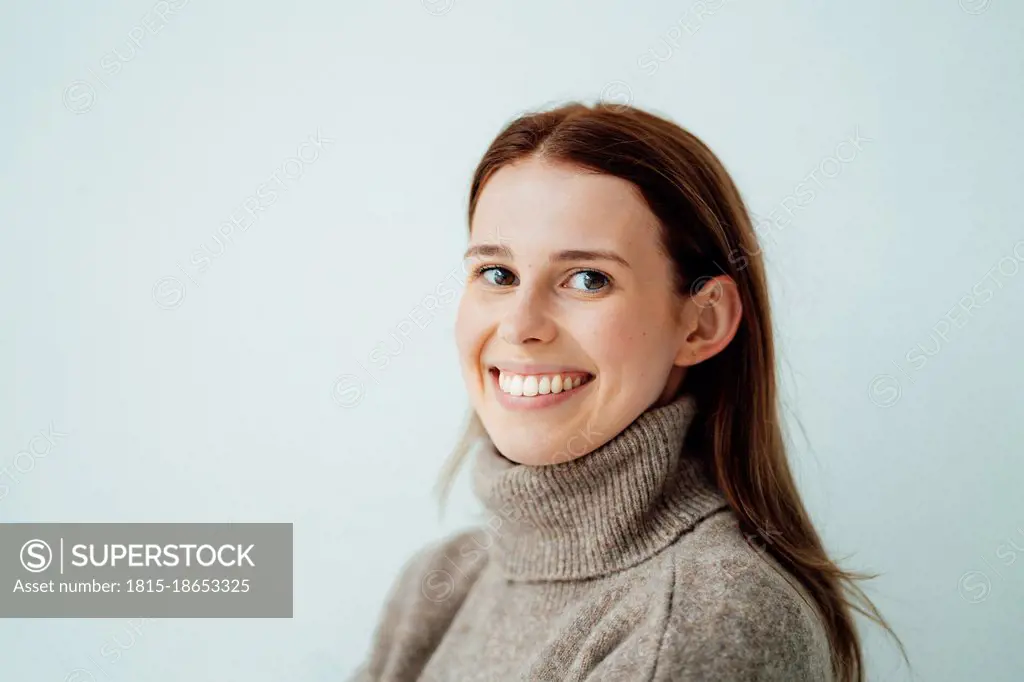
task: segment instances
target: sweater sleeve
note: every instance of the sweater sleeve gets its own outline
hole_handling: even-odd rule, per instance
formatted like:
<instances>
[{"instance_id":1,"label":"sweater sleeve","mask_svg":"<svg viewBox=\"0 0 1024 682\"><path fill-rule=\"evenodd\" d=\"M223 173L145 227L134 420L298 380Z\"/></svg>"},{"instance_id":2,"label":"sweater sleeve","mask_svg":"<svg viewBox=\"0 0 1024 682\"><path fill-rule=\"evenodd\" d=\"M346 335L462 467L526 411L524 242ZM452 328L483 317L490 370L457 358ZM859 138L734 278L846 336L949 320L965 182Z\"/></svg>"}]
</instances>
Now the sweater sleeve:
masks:
<instances>
[{"instance_id":1,"label":"sweater sleeve","mask_svg":"<svg viewBox=\"0 0 1024 682\"><path fill-rule=\"evenodd\" d=\"M389 657L394 648L395 635L399 625L405 618L405 614L410 604L410 592L415 576L422 572L421 568L432 547L419 548L400 568L398 574L391 584L384 598L383 604L372 634L369 652L357 669L347 678L348 682L370 682L379 678L388 663Z\"/></svg>"},{"instance_id":2,"label":"sweater sleeve","mask_svg":"<svg viewBox=\"0 0 1024 682\"><path fill-rule=\"evenodd\" d=\"M380 679L415 679L445 632L485 561L485 553L477 549L477 543L473 541L482 531L469 528L420 548L402 566L387 593L371 639L370 651L362 663L350 675L346 682L370 682Z\"/></svg>"},{"instance_id":3,"label":"sweater sleeve","mask_svg":"<svg viewBox=\"0 0 1024 682\"><path fill-rule=\"evenodd\" d=\"M694 682L706 680L728 680L732 682L830 682L832 678L828 643L816 609L804 601L801 588L773 569L774 561L755 552L715 562L714 557L702 566L677 566L676 588L659 651L653 682Z\"/></svg>"}]
</instances>

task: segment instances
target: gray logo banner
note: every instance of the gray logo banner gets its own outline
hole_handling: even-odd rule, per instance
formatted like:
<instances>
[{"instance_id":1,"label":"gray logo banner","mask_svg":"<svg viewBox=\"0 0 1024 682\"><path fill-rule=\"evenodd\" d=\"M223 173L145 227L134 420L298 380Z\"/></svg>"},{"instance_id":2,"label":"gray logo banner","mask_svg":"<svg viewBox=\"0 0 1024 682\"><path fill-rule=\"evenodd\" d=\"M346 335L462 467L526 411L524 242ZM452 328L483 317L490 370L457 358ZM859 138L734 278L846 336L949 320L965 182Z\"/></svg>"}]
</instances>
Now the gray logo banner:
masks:
<instances>
[{"instance_id":1,"label":"gray logo banner","mask_svg":"<svg viewBox=\"0 0 1024 682\"><path fill-rule=\"evenodd\" d=\"M293 525L289 523L0 523L0 617L35 618L77 618L142 617L291 618L293 614Z\"/></svg>"}]
</instances>

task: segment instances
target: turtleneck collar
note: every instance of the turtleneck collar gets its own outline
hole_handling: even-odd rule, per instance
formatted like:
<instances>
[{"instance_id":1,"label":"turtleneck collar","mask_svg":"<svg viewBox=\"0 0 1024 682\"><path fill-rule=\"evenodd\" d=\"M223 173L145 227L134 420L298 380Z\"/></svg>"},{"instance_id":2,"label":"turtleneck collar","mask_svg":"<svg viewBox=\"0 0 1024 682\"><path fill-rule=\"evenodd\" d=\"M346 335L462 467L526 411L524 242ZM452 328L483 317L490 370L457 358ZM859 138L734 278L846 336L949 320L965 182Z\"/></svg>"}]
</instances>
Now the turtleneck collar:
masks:
<instances>
[{"instance_id":1,"label":"turtleneck collar","mask_svg":"<svg viewBox=\"0 0 1024 682\"><path fill-rule=\"evenodd\" d=\"M493 519L487 524L495 542L492 557L507 578L522 580L568 580L595 577L632 567L659 552L703 518L728 505L701 461L683 449L684 436L697 411L694 397L686 394L665 405L648 409L611 440L584 456L565 462L543 466L521 465L505 458L485 436L474 454L473 490Z\"/></svg>"}]
</instances>

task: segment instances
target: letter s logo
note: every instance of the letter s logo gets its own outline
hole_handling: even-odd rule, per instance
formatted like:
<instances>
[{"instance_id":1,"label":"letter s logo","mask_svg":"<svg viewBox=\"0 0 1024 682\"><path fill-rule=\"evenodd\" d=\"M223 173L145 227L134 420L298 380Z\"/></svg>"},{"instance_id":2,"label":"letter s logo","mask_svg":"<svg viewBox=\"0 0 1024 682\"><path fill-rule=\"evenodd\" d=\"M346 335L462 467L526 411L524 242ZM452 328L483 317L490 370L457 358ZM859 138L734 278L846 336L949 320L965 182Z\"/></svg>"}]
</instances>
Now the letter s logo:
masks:
<instances>
[{"instance_id":1,"label":"letter s logo","mask_svg":"<svg viewBox=\"0 0 1024 682\"><path fill-rule=\"evenodd\" d=\"M47 543L38 539L34 539L25 543L21 549L20 556L21 563L26 570L33 573L39 573L46 570L50 565L52 561L52 551Z\"/></svg>"}]
</instances>

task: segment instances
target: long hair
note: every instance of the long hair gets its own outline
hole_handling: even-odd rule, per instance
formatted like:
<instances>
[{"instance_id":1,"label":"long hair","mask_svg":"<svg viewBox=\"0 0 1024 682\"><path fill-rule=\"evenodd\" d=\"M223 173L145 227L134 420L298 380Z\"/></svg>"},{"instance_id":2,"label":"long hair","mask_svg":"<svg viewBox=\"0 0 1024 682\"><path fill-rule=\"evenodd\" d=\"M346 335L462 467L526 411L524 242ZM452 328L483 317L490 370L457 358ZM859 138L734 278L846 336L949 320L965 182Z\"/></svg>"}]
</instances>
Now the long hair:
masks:
<instances>
[{"instance_id":1,"label":"long hair","mask_svg":"<svg viewBox=\"0 0 1024 682\"><path fill-rule=\"evenodd\" d=\"M468 215L470 226L481 191L490 177L502 166L533 156L621 178L635 185L660 224L662 245L675 264L675 288L681 296L692 295L714 276L727 275L737 284L742 304L742 320L732 341L714 357L689 368L681 389L697 399L697 414L687 434L687 448L706 457L717 484L738 518L748 543L756 542L760 551L767 551L798 580L817 607L828 635L835 679L839 682L862 682L865 677L863 654L854 618L854 610L881 626L895 639L906 661L904 646L856 582L877 576L844 570L831 560L802 502L789 467L779 413L774 340L765 271L750 217L738 190L722 163L700 139L671 121L630 106L600 103L593 106L572 102L553 109L520 115L498 134L475 169L469 194ZM436 486L442 506L462 461L485 432L476 414L470 410L462 437L446 463Z\"/></svg>"}]
</instances>

